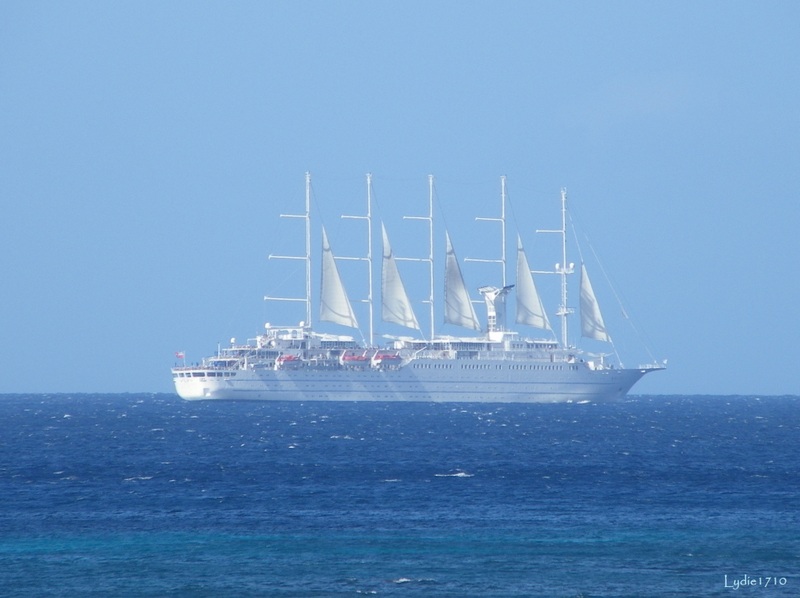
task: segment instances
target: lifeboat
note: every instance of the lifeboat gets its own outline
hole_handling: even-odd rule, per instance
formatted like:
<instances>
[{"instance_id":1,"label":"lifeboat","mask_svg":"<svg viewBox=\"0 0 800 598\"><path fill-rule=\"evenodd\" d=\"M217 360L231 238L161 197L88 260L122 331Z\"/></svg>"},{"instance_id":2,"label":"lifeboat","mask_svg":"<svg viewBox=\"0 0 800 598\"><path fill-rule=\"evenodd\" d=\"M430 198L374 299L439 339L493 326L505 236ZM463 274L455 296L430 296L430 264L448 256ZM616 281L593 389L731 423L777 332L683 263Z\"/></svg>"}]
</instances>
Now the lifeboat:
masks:
<instances>
[{"instance_id":1,"label":"lifeboat","mask_svg":"<svg viewBox=\"0 0 800 598\"><path fill-rule=\"evenodd\" d=\"M372 366L378 368L382 367L387 368L385 367L393 368L399 366L402 360L399 354L393 352L379 351L372 357Z\"/></svg>"},{"instance_id":2,"label":"lifeboat","mask_svg":"<svg viewBox=\"0 0 800 598\"><path fill-rule=\"evenodd\" d=\"M276 360L276 368L283 367L292 366L296 367L302 364L302 360L299 356L292 354L286 354L284 355L280 355Z\"/></svg>"},{"instance_id":3,"label":"lifeboat","mask_svg":"<svg viewBox=\"0 0 800 598\"><path fill-rule=\"evenodd\" d=\"M363 367L369 364L370 358L365 350L364 352L360 353L345 352L340 358L342 365L353 367Z\"/></svg>"}]
</instances>

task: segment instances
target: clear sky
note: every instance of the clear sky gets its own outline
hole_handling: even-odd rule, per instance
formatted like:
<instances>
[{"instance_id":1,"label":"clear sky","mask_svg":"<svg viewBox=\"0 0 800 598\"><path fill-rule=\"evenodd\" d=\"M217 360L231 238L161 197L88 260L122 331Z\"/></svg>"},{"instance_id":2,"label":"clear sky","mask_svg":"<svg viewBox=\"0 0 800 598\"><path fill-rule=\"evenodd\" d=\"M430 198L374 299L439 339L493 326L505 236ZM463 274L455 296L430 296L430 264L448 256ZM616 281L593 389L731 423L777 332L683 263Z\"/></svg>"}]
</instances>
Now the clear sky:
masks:
<instances>
[{"instance_id":1,"label":"clear sky","mask_svg":"<svg viewBox=\"0 0 800 598\"><path fill-rule=\"evenodd\" d=\"M655 358L669 358L669 370L650 375L634 389L638 393L798 394L798 240L800 177L800 2L750 2L469 2L45 2L8 0L0 4L0 275L0 392L170 392L175 350L196 361L233 337L253 337L267 321L278 322L287 306L262 301L265 294L303 291L288 263L267 259L268 254L302 251L302 225L277 215L302 211L305 171L312 172L317 223L324 222L337 255L363 251L365 224L338 217L365 213L365 173L373 172L377 211L386 223L397 255L413 257L425 254L424 226L401 217L426 213L428 173L435 175L438 231L447 223L459 257L494 257L498 226L473 218L499 215L500 177L505 174L514 217L509 219L509 241L519 227L533 269L551 268L559 258L538 228L558 227L559 190L566 186L578 226L587 236ZM596 269L592 280L611 327L620 311ZM401 269L415 300L425 297L424 269L408 262ZM363 295L363 264L341 266L352 296ZM492 279L470 262L461 265L470 288L500 282ZM552 314L556 298L544 298Z\"/></svg>"}]
</instances>

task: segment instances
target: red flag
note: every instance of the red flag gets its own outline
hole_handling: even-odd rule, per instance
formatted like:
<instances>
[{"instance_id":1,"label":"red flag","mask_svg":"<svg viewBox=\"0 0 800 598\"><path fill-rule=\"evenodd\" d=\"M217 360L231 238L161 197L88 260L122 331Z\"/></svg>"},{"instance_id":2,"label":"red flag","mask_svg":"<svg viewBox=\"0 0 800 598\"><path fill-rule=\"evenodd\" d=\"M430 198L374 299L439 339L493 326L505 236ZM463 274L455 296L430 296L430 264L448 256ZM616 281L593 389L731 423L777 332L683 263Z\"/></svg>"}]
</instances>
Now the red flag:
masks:
<instances>
[{"instance_id":1,"label":"red flag","mask_svg":"<svg viewBox=\"0 0 800 598\"><path fill-rule=\"evenodd\" d=\"M175 352L175 357L179 359L184 359L185 357L185 353L181 351L179 352Z\"/></svg>"}]
</instances>

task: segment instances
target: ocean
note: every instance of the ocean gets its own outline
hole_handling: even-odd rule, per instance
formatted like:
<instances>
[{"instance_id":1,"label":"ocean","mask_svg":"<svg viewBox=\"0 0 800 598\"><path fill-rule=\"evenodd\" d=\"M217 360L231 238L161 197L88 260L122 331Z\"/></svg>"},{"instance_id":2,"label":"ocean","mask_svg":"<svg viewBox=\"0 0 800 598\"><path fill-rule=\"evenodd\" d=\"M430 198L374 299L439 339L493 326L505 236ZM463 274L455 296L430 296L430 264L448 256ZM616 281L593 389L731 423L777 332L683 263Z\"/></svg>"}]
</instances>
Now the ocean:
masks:
<instances>
[{"instance_id":1,"label":"ocean","mask_svg":"<svg viewBox=\"0 0 800 598\"><path fill-rule=\"evenodd\" d=\"M187 402L168 394L60 395L0 395L0 596L71 597L251 596L284 597L393 596L512 597L800 596L800 397L636 396L611 404L251 403Z\"/></svg>"}]
</instances>

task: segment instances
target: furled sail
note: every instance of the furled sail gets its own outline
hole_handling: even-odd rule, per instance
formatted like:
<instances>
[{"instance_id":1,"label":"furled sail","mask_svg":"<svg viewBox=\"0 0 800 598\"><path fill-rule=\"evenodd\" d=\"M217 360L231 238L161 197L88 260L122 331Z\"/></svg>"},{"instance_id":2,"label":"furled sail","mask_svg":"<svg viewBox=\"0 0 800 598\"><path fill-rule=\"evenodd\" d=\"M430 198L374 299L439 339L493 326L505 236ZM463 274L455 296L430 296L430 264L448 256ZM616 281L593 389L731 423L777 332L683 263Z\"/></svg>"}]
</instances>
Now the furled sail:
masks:
<instances>
[{"instance_id":1,"label":"furled sail","mask_svg":"<svg viewBox=\"0 0 800 598\"><path fill-rule=\"evenodd\" d=\"M516 323L548 330L552 330L547 317L543 304L537 291L520 237L518 235L517 275L516 289L517 293L516 302Z\"/></svg>"},{"instance_id":2,"label":"furled sail","mask_svg":"<svg viewBox=\"0 0 800 598\"><path fill-rule=\"evenodd\" d=\"M445 322L471 329L480 330L480 325L473 307L448 233L446 231L446 258L445 281Z\"/></svg>"},{"instance_id":3,"label":"furled sail","mask_svg":"<svg viewBox=\"0 0 800 598\"><path fill-rule=\"evenodd\" d=\"M593 339L608 342L611 340L608 334L586 269L585 264L581 264L580 299L581 323L582 336Z\"/></svg>"},{"instance_id":4,"label":"furled sail","mask_svg":"<svg viewBox=\"0 0 800 598\"><path fill-rule=\"evenodd\" d=\"M323 226L322 233L323 244L322 253L322 272L321 289L320 320L334 323L357 329L358 325L353 310L342 283L334 257L329 244L326 232Z\"/></svg>"},{"instance_id":5,"label":"furled sail","mask_svg":"<svg viewBox=\"0 0 800 598\"><path fill-rule=\"evenodd\" d=\"M389 241L385 227L382 223L383 247L382 278L382 317L383 321L394 323L405 327L420 330L419 325L414 313L398 270Z\"/></svg>"}]
</instances>

